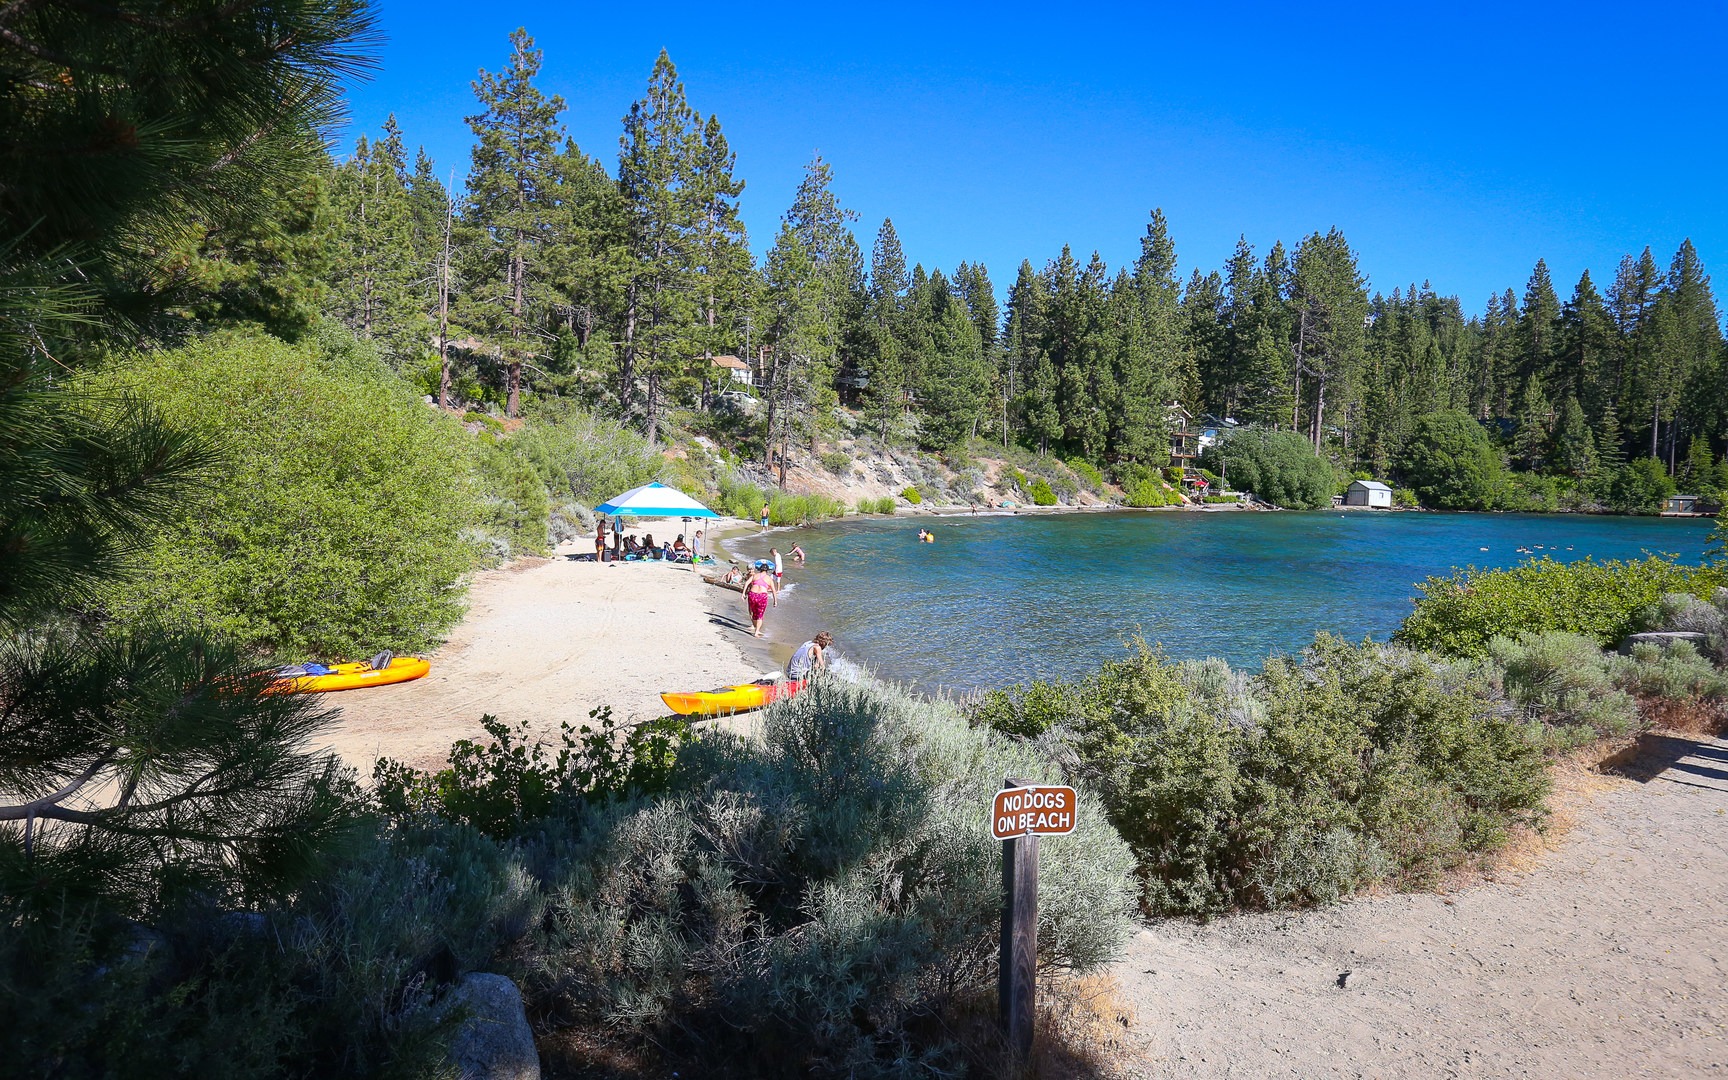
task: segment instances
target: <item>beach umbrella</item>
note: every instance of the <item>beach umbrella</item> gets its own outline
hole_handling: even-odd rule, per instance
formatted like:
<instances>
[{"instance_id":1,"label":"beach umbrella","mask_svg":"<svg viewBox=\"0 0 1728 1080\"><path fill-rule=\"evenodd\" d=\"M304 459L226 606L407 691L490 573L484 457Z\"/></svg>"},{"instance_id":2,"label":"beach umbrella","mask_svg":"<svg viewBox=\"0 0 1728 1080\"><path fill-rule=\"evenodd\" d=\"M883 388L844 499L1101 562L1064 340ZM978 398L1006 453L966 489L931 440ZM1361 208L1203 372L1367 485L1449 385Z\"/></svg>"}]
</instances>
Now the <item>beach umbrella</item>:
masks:
<instances>
[{"instance_id":1,"label":"beach umbrella","mask_svg":"<svg viewBox=\"0 0 1728 1080\"><path fill-rule=\"evenodd\" d=\"M595 507L596 512L616 516L700 518L716 518L721 516L681 492L656 481L630 490Z\"/></svg>"},{"instance_id":2,"label":"beach umbrella","mask_svg":"<svg viewBox=\"0 0 1728 1080\"><path fill-rule=\"evenodd\" d=\"M611 515L615 518L630 517L676 517L684 520L686 532L691 518L719 518L718 514L681 492L656 481L630 490L596 507L596 512Z\"/></svg>"}]
</instances>

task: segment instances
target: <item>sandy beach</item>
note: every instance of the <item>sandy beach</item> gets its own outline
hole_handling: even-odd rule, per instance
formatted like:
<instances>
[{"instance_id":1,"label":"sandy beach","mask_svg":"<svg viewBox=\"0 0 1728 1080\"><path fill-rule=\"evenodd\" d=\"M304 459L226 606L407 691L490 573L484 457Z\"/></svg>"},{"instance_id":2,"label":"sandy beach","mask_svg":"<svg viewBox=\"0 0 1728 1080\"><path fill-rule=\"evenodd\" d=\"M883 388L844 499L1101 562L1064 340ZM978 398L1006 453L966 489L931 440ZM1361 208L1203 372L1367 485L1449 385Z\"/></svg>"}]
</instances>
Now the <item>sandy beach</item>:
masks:
<instances>
[{"instance_id":1,"label":"sandy beach","mask_svg":"<svg viewBox=\"0 0 1728 1080\"><path fill-rule=\"evenodd\" d=\"M430 653L431 674L412 683L330 695L327 703L341 712L325 741L366 776L378 756L389 756L420 767L441 765L454 741L482 735L478 719L488 712L513 725L526 720L534 731L555 736L561 721L583 722L593 707L607 703L620 723L666 715L661 691L701 689L748 681L775 666L771 650L750 637L739 595L709 585L687 567L654 562L599 564L558 558L522 560L478 576L470 589L470 612L445 644Z\"/></svg>"}]
</instances>

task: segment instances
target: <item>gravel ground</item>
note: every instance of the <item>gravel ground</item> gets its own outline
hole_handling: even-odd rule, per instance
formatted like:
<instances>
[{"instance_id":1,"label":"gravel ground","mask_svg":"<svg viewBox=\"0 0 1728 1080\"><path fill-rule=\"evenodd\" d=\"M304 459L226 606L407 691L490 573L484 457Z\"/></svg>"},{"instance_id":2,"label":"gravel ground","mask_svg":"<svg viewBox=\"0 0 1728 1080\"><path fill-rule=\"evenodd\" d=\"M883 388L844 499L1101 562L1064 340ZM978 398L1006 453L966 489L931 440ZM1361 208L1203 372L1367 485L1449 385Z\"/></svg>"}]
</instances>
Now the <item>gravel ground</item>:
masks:
<instances>
[{"instance_id":1,"label":"gravel ground","mask_svg":"<svg viewBox=\"0 0 1728 1080\"><path fill-rule=\"evenodd\" d=\"M1728 1077L1728 741L1661 735L1645 738L1638 756L1616 777L1576 776L1557 805L1575 824L1525 867L1443 894L1372 896L1320 911L1233 917L1205 925L1167 920L1142 929L1114 973L1135 1018L1123 1063L1134 1077Z\"/></svg>"}]
</instances>

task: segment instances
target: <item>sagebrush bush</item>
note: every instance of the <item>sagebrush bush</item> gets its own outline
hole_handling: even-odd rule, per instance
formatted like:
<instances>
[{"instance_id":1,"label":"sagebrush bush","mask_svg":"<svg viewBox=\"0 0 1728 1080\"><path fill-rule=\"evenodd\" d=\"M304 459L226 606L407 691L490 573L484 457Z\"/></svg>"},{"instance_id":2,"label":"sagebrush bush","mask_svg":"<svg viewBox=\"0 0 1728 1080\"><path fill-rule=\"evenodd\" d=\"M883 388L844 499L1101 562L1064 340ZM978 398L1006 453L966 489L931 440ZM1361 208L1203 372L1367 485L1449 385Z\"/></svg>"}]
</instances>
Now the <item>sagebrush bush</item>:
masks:
<instances>
[{"instance_id":1,"label":"sagebrush bush","mask_svg":"<svg viewBox=\"0 0 1728 1080\"><path fill-rule=\"evenodd\" d=\"M1494 697L1488 681L1474 671L1390 646L1348 643L1322 634L1300 658L1275 658L1252 680L1219 661L1173 664L1145 647L1128 660L1108 663L1089 679L988 694L973 707L974 722L1063 747L1074 777L1096 786L1113 821L1136 852L1145 906L1152 912L1202 914L1239 907L1268 908L1327 902L1376 880L1417 881L1504 841L1510 827L1538 816L1548 783L1539 745Z\"/></svg>"},{"instance_id":2,"label":"sagebrush bush","mask_svg":"<svg viewBox=\"0 0 1728 1080\"><path fill-rule=\"evenodd\" d=\"M544 900L519 856L470 828L423 818L393 825L381 822L326 875L287 905L254 912L225 912L198 907L160 912L153 928L66 913L33 922L0 917L0 1000L8 1013L0 1037L9 1075L146 1079L185 1075L236 1077L420 1077L445 1075L444 1046L452 1019L437 1007L452 982L465 972L489 966L539 923Z\"/></svg>"},{"instance_id":3,"label":"sagebrush bush","mask_svg":"<svg viewBox=\"0 0 1728 1080\"><path fill-rule=\"evenodd\" d=\"M1548 632L1490 639L1487 646L1489 657L1501 669L1504 693L1532 722L1552 728L1545 738L1558 749L1630 732L1638 722L1637 702L1617 686L1612 663L1593 639L1572 633Z\"/></svg>"},{"instance_id":4,"label":"sagebrush bush","mask_svg":"<svg viewBox=\"0 0 1728 1080\"><path fill-rule=\"evenodd\" d=\"M579 830L559 829L551 922L534 964L533 986L564 1015L628 1032L718 1071L730 1060L752 1075L926 1075L956 1054L926 1021L939 1018L956 995L990 985L1000 912L999 844L989 837L988 806L1004 775L1049 775L1054 768L1031 746L968 727L955 711L882 688L821 680L766 714L760 743L713 733L687 748L678 765L682 782L660 798L615 804ZM1076 833L1045 842L1040 869L1040 964L1086 969L1110 960L1123 942L1133 901L1129 853L1092 796L1083 794Z\"/></svg>"}]
</instances>

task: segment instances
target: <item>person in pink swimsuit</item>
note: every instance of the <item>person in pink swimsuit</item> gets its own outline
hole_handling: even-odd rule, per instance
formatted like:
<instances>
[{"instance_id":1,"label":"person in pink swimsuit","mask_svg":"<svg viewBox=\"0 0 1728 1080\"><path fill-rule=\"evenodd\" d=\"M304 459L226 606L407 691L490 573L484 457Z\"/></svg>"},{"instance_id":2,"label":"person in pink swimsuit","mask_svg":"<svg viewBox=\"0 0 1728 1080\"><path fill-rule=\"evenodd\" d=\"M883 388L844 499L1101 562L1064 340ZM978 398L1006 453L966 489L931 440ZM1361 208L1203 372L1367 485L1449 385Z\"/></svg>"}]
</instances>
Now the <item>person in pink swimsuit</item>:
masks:
<instances>
[{"instance_id":1,"label":"person in pink swimsuit","mask_svg":"<svg viewBox=\"0 0 1728 1080\"><path fill-rule=\"evenodd\" d=\"M761 637L765 616L771 600L777 605L778 588L770 572L762 568L754 568L744 584L743 592L753 626L753 636Z\"/></svg>"}]
</instances>

